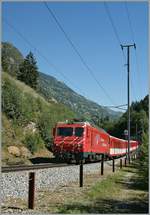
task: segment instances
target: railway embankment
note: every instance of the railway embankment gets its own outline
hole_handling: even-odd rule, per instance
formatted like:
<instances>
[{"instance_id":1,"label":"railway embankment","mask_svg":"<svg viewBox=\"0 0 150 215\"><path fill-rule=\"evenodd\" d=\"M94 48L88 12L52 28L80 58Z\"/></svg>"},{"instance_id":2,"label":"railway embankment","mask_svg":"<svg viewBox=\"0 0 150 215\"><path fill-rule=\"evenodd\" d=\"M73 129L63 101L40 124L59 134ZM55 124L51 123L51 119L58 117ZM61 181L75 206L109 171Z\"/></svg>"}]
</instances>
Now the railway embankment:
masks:
<instances>
[{"instance_id":1,"label":"railway embankment","mask_svg":"<svg viewBox=\"0 0 150 215\"><path fill-rule=\"evenodd\" d=\"M111 163L109 162L103 176L100 175L100 171L94 171L94 165L99 167L99 163L95 164L88 165L88 169L86 169L86 165L84 165L85 172L84 177L84 186L80 189L77 176L74 180L68 181L60 185L56 179L55 184L59 185L52 188L49 183L49 187L40 188L36 190L35 206L34 210L27 209L27 199L14 197L5 199L2 204L2 212L11 213L19 212L20 213L40 213L38 212L47 213L87 213L148 213L148 191L146 186L144 186L144 179L139 174L137 166L135 162L126 167L120 170L119 166L113 174L112 169ZM74 177L78 172L79 171L74 172ZM78 166L74 166L75 168L79 168ZM57 173L60 178L60 175L57 171ZM47 182L49 180L47 177ZM105 165L106 168L106 162ZM70 174L71 177L71 171Z\"/></svg>"},{"instance_id":2,"label":"railway embankment","mask_svg":"<svg viewBox=\"0 0 150 215\"><path fill-rule=\"evenodd\" d=\"M23 200L27 200L28 196L28 188L29 172L35 172L35 194L38 195L37 192L40 190L48 190L48 192L56 192L54 191L58 188L59 190L62 186L66 186L71 183L76 182L79 184L79 169L80 171L79 165L68 165L66 166L57 167L51 168L41 169L25 171L2 173L1 182L1 196L2 202L5 202L5 200L19 198ZM95 174L99 174L100 177L101 167L101 163L99 162L97 163L85 164L83 167L83 176L84 180L87 175ZM107 174L107 172L112 172L112 161L106 161L104 164L104 174ZM119 159L114 163L117 165L116 168L119 168L119 163L120 159Z\"/></svg>"}]
</instances>

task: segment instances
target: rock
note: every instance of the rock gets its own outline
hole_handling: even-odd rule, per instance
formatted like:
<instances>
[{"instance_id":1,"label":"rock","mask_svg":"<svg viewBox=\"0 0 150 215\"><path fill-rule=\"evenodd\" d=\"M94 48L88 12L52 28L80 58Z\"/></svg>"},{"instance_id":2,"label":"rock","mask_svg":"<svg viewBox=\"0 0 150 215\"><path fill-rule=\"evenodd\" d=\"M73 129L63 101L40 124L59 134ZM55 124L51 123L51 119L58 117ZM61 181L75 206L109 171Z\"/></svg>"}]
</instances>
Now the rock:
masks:
<instances>
[{"instance_id":1,"label":"rock","mask_svg":"<svg viewBox=\"0 0 150 215\"><path fill-rule=\"evenodd\" d=\"M25 127L24 131L27 132L30 130L32 133L35 133L37 129L36 127L36 123L32 122L31 122Z\"/></svg>"},{"instance_id":2,"label":"rock","mask_svg":"<svg viewBox=\"0 0 150 215\"><path fill-rule=\"evenodd\" d=\"M15 146L9 146L8 148L8 152L13 155L17 157L19 157L21 154L19 148Z\"/></svg>"},{"instance_id":3,"label":"rock","mask_svg":"<svg viewBox=\"0 0 150 215\"><path fill-rule=\"evenodd\" d=\"M31 156L31 152L25 147L23 145L20 149L21 156L25 158L27 158Z\"/></svg>"}]
</instances>

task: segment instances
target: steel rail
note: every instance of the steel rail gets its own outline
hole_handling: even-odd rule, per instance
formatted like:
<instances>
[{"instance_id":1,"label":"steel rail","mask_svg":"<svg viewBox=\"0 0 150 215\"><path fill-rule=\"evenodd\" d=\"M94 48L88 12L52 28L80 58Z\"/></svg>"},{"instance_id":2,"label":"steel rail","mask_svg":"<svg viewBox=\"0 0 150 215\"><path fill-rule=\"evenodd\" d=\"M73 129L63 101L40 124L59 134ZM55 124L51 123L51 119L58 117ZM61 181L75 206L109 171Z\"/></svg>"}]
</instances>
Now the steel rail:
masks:
<instances>
[{"instance_id":1,"label":"steel rail","mask_svg":"<svg viewBox=\"0 0 150 215\"><path fill-rule=\"evenodd\" d=\"M73 164L61 163L49 163L47 164L41 164L25 165L17 165L5 166L1 167L1 171L2 173L13 172L21 171L36 170L41 169L52 168L61 167L74 166L78 164L71 163ZM86 163L83 165L92 165L90 164L101 162L101 160L96 160L98 161L88 162L90 163ZM112 160L111 158L110 160L104 159L104 163L105 161L108 165L112 165L110 164L109 164ZM123 158L126 156L122 156L121 157L114 159L116 160L120 160L118 159Z\"/></svg>"},{"instance_id":2,"label":"steel rail","mask_svg":"<svg viewBox=\"0 0 150 215\"><path fill-rule=\"evenodd\" d=\"M58 163L56 164L51 163L47 164L42 164L26 165L16 165L1 167L1 172L4 173L10 172L23 171L31 170L42 169L48 168L63 167L68 166L68 164L64 163Z\"/></svg>"}]
</instances>

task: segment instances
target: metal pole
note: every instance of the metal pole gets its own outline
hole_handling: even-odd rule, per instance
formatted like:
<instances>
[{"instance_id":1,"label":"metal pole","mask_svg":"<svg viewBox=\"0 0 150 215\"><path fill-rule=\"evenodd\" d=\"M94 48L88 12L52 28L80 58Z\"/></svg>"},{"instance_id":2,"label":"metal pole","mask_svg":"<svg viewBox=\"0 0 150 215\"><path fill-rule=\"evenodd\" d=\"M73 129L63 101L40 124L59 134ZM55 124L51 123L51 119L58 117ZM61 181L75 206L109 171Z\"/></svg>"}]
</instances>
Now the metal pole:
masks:
<instances>
[{"instance_id":1,"label":"metal pole","mask_svg":"<svg viewBox=\"0 0 150 215\"><path fill-rule=\"evenodd\" d=\"M83 187L83 160L81 160L80 165L80 171L79 175L80 181L80 187Z\"/></svg>"},{"instance_id":2,"label":"metal pole","mask_svg":"<svg viewBox=\"0 0 150 215\"><path fill-rule=\"evenodd\" d=\"M122 167L122 159L120 159L120 170Z\"/></svg>"},{"instance_id":3,"label":"metal pole","mask_svg":"<svg viewBox=\"0 0 150 215\"><path fill-rule=\"evenodd\" d=\"M130 55L129 50L129 45L127 48L127 54L128 58L127 56L127 61L128 73L127 71L128 77L128 159L130 165L130 65L129 65L130 63L129 58L129 53Z\"/></svg>"},{"instance_id":4,"label":"metal pole","mask_svg":"<svg viewBox=\"0 0 150 215\"><path fill-rule=\"evenodd\" d=\"M101 164L101 175L103 175L104 171L104 155L102 155Z\"/></svg>"},{"instance_id":5,"label":"metal pole","mask_svg":"<svg viewBox=\"0 0 150 215\"><path fill-rule=\"evenodd\" d=\"M127 161L126 157L125 160L125 166L126 168Z\"/></svg>"},{"instance_id":6,"label":"metal pole","mask_svg":"<svg viewBox=\"0 0 150 215\"><path fill-rule=\"evenodd\" d=\"M130 165L130 47L133 47L133 45L135 49L136 47L136 45L134 44L130 45L121 45L122 51L125 46L127 49L127 81L128 79L127 84L127 89L128 93L127 91L128 97L128 154L127 152L128 156L128 161Z\"/></svg>"},{"instance_id":7,"label":"metal pole","mask_svg":"<svg viewBox=\"0 0 150 215\"><path fill-rule=\"evenodd\" d=\"M113 157L113 160L112 171L115 172L115 159Z\"/></svg>"},{"instance_id":8,"label":"metal pole","mask_svg":"<svg viewBox=\"0 0 150 215\"><path fill-rule=\"evenodd\" d=\"M35 190L35 172L30 172L29 175L29 188L28 203L28 208L30 209L34 209L34 204Z\"/></svg>"}]
</instances>

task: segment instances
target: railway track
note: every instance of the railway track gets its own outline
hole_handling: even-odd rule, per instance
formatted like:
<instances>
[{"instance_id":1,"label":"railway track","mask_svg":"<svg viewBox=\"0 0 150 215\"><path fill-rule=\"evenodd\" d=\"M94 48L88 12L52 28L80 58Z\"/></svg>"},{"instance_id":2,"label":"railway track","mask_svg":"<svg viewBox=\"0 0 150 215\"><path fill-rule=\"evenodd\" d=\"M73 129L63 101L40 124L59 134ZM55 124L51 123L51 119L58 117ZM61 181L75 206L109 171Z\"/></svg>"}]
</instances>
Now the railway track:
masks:
<instances>
[{"instance_id":1,"label":"railway track","mask_svg":"<svg viewBox=\"0 0 150 215\"><path fill-rule=\"evenodd\" d=\"M48 163L46 164L42 164L26 165L14 165L2 167L1 170L2 173L12 172L23 171L33 170L40 169L52 168L61 167L71 166L76 165L76 164L58 163ZM89 165L93 163L101 162L100 159L99 161L95 161L90 163L86 163L87 166L87 164ZM112 165L110 164L111 160L108 161L104 159L104 162L107 162L108 165ZM122 158L124 158L123 156ZM115 160L117 160L116 158Z\"/></svg>"},{"instance_id":2,"label":"railway track","mask_svg":"<svg viewBox=\"0 0 150 215\"><path fill-rule=\"evenodd\" d=\"M1 168L1 172L4 173L10 172L23 171L30 170L43 169L48 168L63 167L68 166L68 164L64 163L56 163L58 164L54 163L56 164L52 163L47 163L49 164L42 164L26 165L15 165L4 167Z\"/></svg>"}]
</instances>

